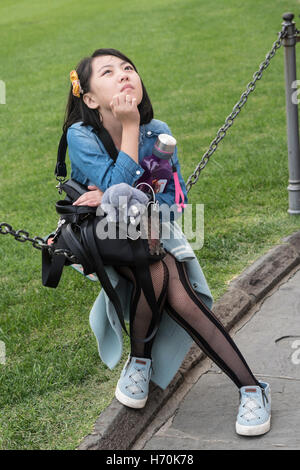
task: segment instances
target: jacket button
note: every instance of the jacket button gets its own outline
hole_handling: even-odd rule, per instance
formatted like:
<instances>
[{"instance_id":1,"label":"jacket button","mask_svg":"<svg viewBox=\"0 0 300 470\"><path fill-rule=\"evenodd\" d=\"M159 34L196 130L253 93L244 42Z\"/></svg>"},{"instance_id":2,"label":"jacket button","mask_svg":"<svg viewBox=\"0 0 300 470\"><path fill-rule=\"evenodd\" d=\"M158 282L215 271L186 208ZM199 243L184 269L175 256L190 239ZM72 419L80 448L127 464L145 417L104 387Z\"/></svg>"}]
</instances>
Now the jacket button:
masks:
<instances>
[{"instance_id":1,"label":"jacket button","mask_svg":"<svg viewBox=\"0 0 300 470\"><path fill-rule=\"evenodd\" d=\"M147 135L151 135L152 133L153 132L149 131L148 130Z\"/></svg>"},{"instance_id":2,"label":"jacket button","mask_svg":"<svg viewBox=\"0 0 300 470\"><path fill-rule=\"evenodd\" d=\"M197 283L193 283L194 288L198 287L197 286Z\"/></svg>"},{"instance_id":3,"label":"jacket button","mask_svg":"<svg viewBox=\"0 0 300 470\"><path fill-rule=\"evenodd\" d=\"M139 175L141 173L140 170L137 170L136 173L137 174Z\"/></svg>"}]
</instances>

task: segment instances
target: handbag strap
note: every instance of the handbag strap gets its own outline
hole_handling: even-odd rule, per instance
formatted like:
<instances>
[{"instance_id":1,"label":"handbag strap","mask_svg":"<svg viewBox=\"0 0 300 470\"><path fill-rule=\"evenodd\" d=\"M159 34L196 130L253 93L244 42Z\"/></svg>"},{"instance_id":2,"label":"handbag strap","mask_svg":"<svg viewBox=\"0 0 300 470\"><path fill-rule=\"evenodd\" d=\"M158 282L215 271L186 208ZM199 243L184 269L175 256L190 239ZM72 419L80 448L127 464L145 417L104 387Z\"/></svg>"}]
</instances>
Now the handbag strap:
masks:
<instances>
[{"instance_id":1,"label":"handbag strap","mask_svg":"<svg viewBox=\"0 0 300 470\"><path fill-rule=\"evenodd\" d=\"M119 319L121 325L127 335L129 336L128 332L125 325L123 312L120 300L114 288L111 283L109 278L105 270L103 262L98 250L95 240L94 220L89 220L87 224L83 228L83 238L82 240L85 245L85 249L90 252L93 258L94 262L94 269L100 282L102 287L113 304Z\"/></svg>"},{"instance_id":2,"label":"handbag strap","mask_svg":"<svg viewBox=\"0 0 300 470\"><path fill-rule=\"evenodd\" d=\"M48 249L42 246L42 285L47 287L56 288L61 278L63 269L66 264L67 258L63 255L54 255L50 254ZM56 244L56 248L60 248L63 249L68 248L65 243L60 237Z\"/></svg>"},{"instance_id":3,"label":"handbag strap","mask_svg":"<svg viewBox=\"0 0 300 470\"><path fill-rule=\"evenodd\" d=\"M105 270L104 265L95 240L96 235L94 221L90 219L84 222L81 226L82 243L89 258L94 261L94 269L90 272L96 272L98 278L104 290L113 304L122 327L126 334L129 335L125 325L123 312L120 300ZM149 267L149 263L144 245L141 238L134 241L128 239L129 245L134 254L135 266L137 273L137 277L143 291L146 299L152 311L155 322L151 334L145 339L134 338L130 331L130 337L139 342L145 343L151 340L157 332L160 322L160 316L158 310L158 305L156 299ZM89 272L84 273L89 275Z\"/></svg>"},{"instance_id":4,"label":"handbag strap","mask_svg":"<svg viewBox=\"0 0 300 470\"><path fill-rule=\"evenodd\" d=\"M128 239L129 244L133 252L136 272L136 282L138 282L151 309L152 313L152 317L154 324L151 334L146 338L141 339L131 335L131 337L135 342L145 343L149 341L153 338L157 331L159 327L162 314L162 310L160 313L159 310L158 303L156 299L151 275L149 267L150 265L145 247L143 241L140 237L139 239L135 240Z\"/></svg>"},{"instance_id":5,"label":"handbag strap","mask_svg":"<svg viewBox=\"0 0 300 470\"><path fill-rule=\"evenodd\" d=\"M54 173L56 177L67 177L67 169L65 161L66 153L68 145L67 140L67 131L64 131L60 139L57 155L57 162L55 168ZM99 137L108 153L115 163L118 156L118 152L112 139L109 133L106 128L103 126L97 130L93 128L92 132L93 132Z\"/></svg>"}]
</instances>

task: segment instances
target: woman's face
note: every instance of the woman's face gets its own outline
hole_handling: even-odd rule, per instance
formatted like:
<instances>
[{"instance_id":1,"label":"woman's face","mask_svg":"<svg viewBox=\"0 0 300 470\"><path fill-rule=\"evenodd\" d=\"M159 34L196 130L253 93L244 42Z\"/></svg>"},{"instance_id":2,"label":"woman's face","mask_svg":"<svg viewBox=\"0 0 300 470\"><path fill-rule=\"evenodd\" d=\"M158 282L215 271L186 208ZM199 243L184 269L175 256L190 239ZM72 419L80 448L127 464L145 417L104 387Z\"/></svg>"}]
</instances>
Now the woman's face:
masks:
<instances>
[{"instance_id":1,"label":"woman's face","mask_svg":"<svg viewBox=\"0 0 300 470\"><path fill-rule=\"evenodd\" d=\"M90 81L90 91L92 95L94 103L93 107L99 108L100 112L105 109L111 111L110 103L114 95L124 93L136 98L137 105L139 105L143 97L143 91L140 77L131 64L115 56L106 55L95 57L92 61L92 73ZM128 87L123 92L122 89L126 84L131 85L132 88Z\"/></svg>"}]
</instances>

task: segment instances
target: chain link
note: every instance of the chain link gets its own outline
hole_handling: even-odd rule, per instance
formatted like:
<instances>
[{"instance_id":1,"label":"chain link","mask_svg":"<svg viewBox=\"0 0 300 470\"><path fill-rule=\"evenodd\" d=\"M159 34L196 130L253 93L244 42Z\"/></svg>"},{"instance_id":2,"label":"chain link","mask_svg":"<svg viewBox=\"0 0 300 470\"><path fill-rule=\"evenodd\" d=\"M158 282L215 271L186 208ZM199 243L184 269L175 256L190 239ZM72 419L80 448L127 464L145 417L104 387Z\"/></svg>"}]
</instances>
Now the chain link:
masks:
<instances>
[{"instance_id":1,"label":"chain link","mask_svg":"<svg viewBox=\"0 0 300 470\"><path fill-rule=\"evenodd\" d=\"M23 230L14 231L10 224L4 223L0 223L0 234L4 235L9 234L13 236L17 241L22 242L30 241L33 247L40 250L44 248L48 250L50 254L55 255L63 255L70 261L74 263L78 263L77 258L73 255L71 251L66 249L55 249L46 243L45 243L43 238L36 236L32 238L29 237L29 233Z\"/></svg>"},{"instance_id":2,"label":"chain link","mask_svg":"<svg viewBox=\"0 0 300 470\"><path fill-rule=\"evenodd\" d=\"M234 121L247 101L249 94L255 90L257 80L261 79L263 72L269 65L270 61L282 44L282 41L287 34L287 29L288 25L285 25L282 30L278 34L278 38L273 45L270 52L266 55L266 59L261 64L258 71L253 74L253 80L248 83L246 90L241 96L240 100L235 105L230 115L225 119L225 123L217 132L217 136L211 143L208 149L203 156L200 162L192 174L188 179L186 185L187 191L188 193L192 186L197 182L201 172L208 162L209 159L216 150L221 140L223 140L229 127L233 125Z\"/></svg>"}]
</instances>

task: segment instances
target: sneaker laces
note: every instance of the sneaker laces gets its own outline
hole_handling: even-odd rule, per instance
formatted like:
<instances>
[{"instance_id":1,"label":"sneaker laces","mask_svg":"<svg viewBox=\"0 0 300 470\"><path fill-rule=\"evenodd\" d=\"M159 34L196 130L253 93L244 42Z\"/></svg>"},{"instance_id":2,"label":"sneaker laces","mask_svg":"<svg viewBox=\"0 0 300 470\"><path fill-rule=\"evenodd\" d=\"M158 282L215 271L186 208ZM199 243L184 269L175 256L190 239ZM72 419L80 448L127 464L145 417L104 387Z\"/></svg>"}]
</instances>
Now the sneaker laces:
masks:
<instances>
[{"instance_id":1,"label":"sneaker laces","mask_svg":"<svg viewBox=\"0 0 300 470\"><path fill-rule=\"evenodd\" d=\"M244 414L240 415L249 421L253 419L257 419L258 417L255 411L262 408L261 405L257 399L253 397L247 397L245 401L241 406L245 409L247 410ZM262 393L263 402L264 406L269 402L264 386L260 386L260 389ZM240 393L240 399L241 397L241 391Z\"/></svg>"},{"instance_id":2,"label":"sneaker laces","mask_svg":"<svg viewBox=\"0 0 300 470\"><path fill-rule=\"evenodd\" d=\"M253 398L247 397L245 401L242 405L242 409L243 408L246 410L244 414L241 415L241 417L246 419L248 421L259 418L258 417L258 415L254 412L257 411L259 409L261 409L261 406L255 398Z\"/></svg>"},{"instance_id":3,"label":"sneaker laces","mask_svg":"<svg viewBox=\"0 0 300 470\"><path fill-rule=\"evenodd\" d=\"M131 373L128 377L132 383L132 384L126 387L132 394L144 392L141 382L145 384L148 380L146 376L143 374L143 370L139 368L134 365L135 372Z\"/></svg>"}]
</instances>

